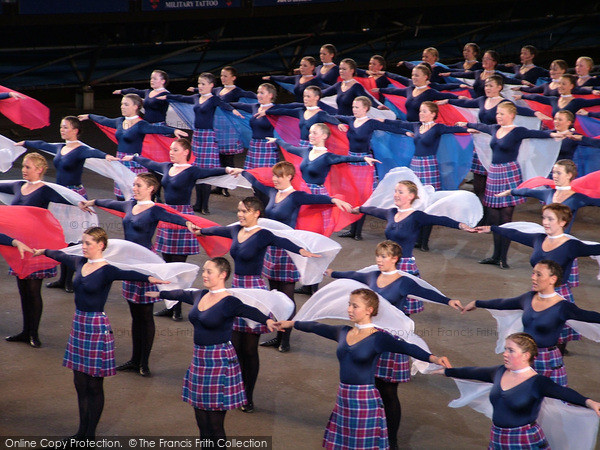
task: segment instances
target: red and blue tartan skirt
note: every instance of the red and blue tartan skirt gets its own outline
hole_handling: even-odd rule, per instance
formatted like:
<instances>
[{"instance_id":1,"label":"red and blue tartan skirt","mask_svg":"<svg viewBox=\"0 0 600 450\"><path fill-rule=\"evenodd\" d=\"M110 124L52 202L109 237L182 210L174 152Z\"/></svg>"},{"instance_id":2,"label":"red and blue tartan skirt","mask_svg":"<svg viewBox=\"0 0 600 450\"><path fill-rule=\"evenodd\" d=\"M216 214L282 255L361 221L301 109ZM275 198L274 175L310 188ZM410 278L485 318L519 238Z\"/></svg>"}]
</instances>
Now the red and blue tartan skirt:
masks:
<instances>
[{"instance_id":1,"label":"red and blue tartan skirt","mask_svg":"<svg viewBox=\"0 0 600 450\"><path fill-rule=\"evenodd\" d=\"M558 339L558 343L564 343L570 341L575 341L581 339L581 335L572 328L565 324ZM569 302L574 303L574 298L569 283L563 283L555 289L557 293L563 297Z\"/></svg>"},{"instance_id":2,"label":"red and blue tartan skirt","mask_svg":"<svg viewBox=\"0 0 600 450\"><path fill-rule=\"evenodd\" d=\"M56 277L58 272L56 267L52 267L54 268L45 269L34 272L22 279L40 279L51 278ZM16 276L16 273L10 267L7 274Z\"/></svg>"},{"instance_id":3,"label":"red and blue tartan skirt","mask_svg":"<svg viewBox=\"0 0 600 450\"><path fill-rule=\"evenodd\" d=\"M192 151L195 157L194 164L195 166L203 168L211 168L220 167L219 150L216 143L215 134L212 129L201 129L197 130L194 130L192 140Z\"/></svg>"},{"instance_id":4,"label":"red and blue tartan skirt","mask_svg":"<svg viewBox=\"0 0 600 450\"><path fill-rule=\"evenodd\" d=\"M412 159L410 163L410 168L421 181L425 185L432 185L436 191L441 189L441 181L438 163L436 156L432 155L423 157L415 156Z\"/></svg>"},{"instance_id":5,"label":"red and blue tartan skirt","mask_svg":"<svg viewBox=\"0 0 600 450\"><path fill-rule=\"evenodd\" d=\"M172 228L168 226L159 225L156 237L155 250L157 252L168 254L185 255L197 254L201 251L197 238L188 229L182 228ZM194 215L193 208L189 205L166 205L176 209L179 213Z\"/></svg>"},{"instance_id":6,"label":"red and blue tartan skirt","mask_svg":"<svg viewBox=\"0 0 600 450\"><path fill-rule=\"evenodd\" d=\"M264 280L259 275L240 275L234 274L232 281L232 288L259 289L269 290ZM259 324L257 327L250 327L246 321L246 320L240 317L236 317L233 324L233 330L240 332L254 334L263 334L270 333L270 331L266 325Z\"/></svg>"},{"instance_id":7,"label":"red and blue tartan skirt","mask_svg":"<svg viewBox=\"0 0 600 450\"><path fill-rule=\"evenodd\" d=\"M504 450L545 449L550 450L550 447L540 426L537 423L524 425L520 427L508 428L503 428L492 425L488 450Z\"/></svg>"},{"instance_id":8,"label":"red and blue tartan skirt","mask_svg":"<svg viewBox=\"0 0 600 450\"><path fill-rule=\"evenodd\" d=\"M387 449L389 445L386 420L381 398L376 388L372 385L351 385L340 383L335 407L332 412L324 434L323 445L326 449L351 449L355 450L362 449L366 450L381 449Z\"/></svg>"},{"instance_id":9,"label":"red and blue tartan skirt","mask_svg":"<svg viewBox=\"0 0 600 450\"><path fill-rule=\"evenodd\" d=\"M291 258L284 249L278 248L280 247L269 246L265 255L262 275L271 280L290 282L295 282L300 279L300 275L295 266Z\"/></svg>"},{"instance_id":10,"label":"red and blue tartan skirt","mask_svg":"<svg viewBox=\"0 0 600 450\"><path fill-rule=\"evenodd\" d=\"M79 194L85 198L88 199L86 190L84 186L80 184L78 185L70 185L64 186L67 188Z\"/></svg>"},{"instance_id":11,"label":"red and blue tartan skirt","mask_svg":"<svg viewBox=\"0 0 600 450\"><path fill-rule=\"evenodd\" d=\"M231 155L243 153L244 148L238 137L237 133L227 118L220 114L215 114L213 124L213 129L215 130L217 146L220 154Z\"/></svg>"},{"instance_id":12,"label":"red and blue tartan skirt","mask_svg":"<svg viewBox=\"0 0 600 450\"><path fill-rule=\"evenodd\" d=\"M94 377L104 377L116 375L113 333L109 321L104 312L87 312L76 310L62 365L75 371L82 372Z\"/></svg>"},{"instance_id":13,"label":"red and blue tartan skirt","mask_svg":"<svg viewBox=\"0 0 600 450\"><path fill-rule=\"evenodd\" d=\"M252 169L262 167L271 167L278 162L278 158L277 145L273 143L269 143L266 139L251 139L244 165L244 169Z\"/></svg>"},{"instance_id":14,"label":"red and blue tartan skirt","mask_svg":"<svg viewBox=\"0 0 600 450\"><path fill-rule=\"evenodd\" d=\"M579 273L578 260L574 259L572 264L571 269L567 283L568 283L569 287L575 287L579 286L580 282L579 281Z\"/></svg>"},{"instance_id":15,"label":"red and blue tartan skirt","mask_svg":"<svg viewBox=\"0 0 600 450\"><path fill-rule=\"evenodd\" d=\"M162 299L149 297L144 294L147 292L158 292L158 288L155 285L148 282L143 282L123 281L122 286L122 295L127 301L138 304L150 304L162 301Z\"/></svg>"},{"instance_id":16,"label":"red and blue tartan skirt","mask_svg":"<svg viewBox=\"0 0 600 450\"><path fill-rule=\"evenodd\" d=\"M136 174L148 172L148 169L140 165L134 161L120 161L123 165ZM118 197L124 197L122 191L118 188L116 184L114 186L114 195ZM119 158L130 155L130 154L118 151L116 153L116 157Z\"/></svg>"},{"instance_id":17,"label":"red and blue tartan skirt","mask_svg":"<svg viewBox=\"0 0 600 450\"><path fill-rule=\"evenodd\" d=\"M376 368L375 377L391 383L402 383L409 382L411 378L409 356L407 355L396 353L382 353L379 359Z\"/></svg>"},{"instance_id":18,"label":"red and blue tartan skirt","mask_svg":"<svg viewBox=\"0 0 600 450\"><path fill-rule=\"evenodd\" d=\"M527 198L515 197L510 195L505 197L495 197L495 195L510 189L515 189L522 181L521 169L516 161L499 164L491 164L489 168L484 196L483 205L492 208L501 208L521 204L525 202Z\"/></svg>"},{"instance_id":19,"label":"red and blue tartan skirt","mask_svg":"<svg viewBox=\"0 0 600 450\"><path fill-rule=\"evenodd\" d=\"M480 160L476 150L474 150L473 155L471 170L474 174L485 175L487 174L487 172Z\"/></svg>"},{"instance_id":20,"label":"red and blue tartan skirt","mask_svg":"<svg viewBox=\"0 0 600 450\"><path fill-rule=\"evenodd\" d=\"M246 403L246 397L237 356L231 342L206 346L194 345L194 349L192 361L184 378L182 392L182 400L188 403L195 408L211 411L219 411L239 408Z\"/></svg>"},{"instance_id":21,"label":"red and blue tartan skirt","mask_svg":"<svg viewBox=\"0 0 600 450\"><path fill-rule=\"evenodd\" d=\"M566 369L563 362L563 358L558 348L556 346L547 348L539 347L538 350L538 355L534 360L534 364L533 366L536 372L551 379L558 384L562 386L567 386L567 378Z\"/></svg>"},{"instance_id":22,"label":"red and blue tartan skirt","mask_svg":"<svg viewBox=\"0 0 600 450\"><path fill-rule=\"evenodd\" d=\"M397 265L397 269L408 273L415 276L420 277L420 274L414 257L404 257L399 260ZM409 297L406 297L405 306L403 312L408 315L418 313L424 310L424 305L423 301Z\"/></svg>"}]
</instances>

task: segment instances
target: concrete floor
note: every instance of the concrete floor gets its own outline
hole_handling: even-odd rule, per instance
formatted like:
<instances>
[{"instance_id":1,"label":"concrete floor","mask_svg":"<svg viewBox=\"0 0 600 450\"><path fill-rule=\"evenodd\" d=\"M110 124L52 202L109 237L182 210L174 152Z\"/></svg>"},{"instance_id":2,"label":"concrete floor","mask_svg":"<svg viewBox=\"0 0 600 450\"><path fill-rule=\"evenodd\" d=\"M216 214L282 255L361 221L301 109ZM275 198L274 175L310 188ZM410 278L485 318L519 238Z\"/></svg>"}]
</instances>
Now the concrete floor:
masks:
<instances>
[{"instance_id":1,"label":"concrete floor","mask_svg":"<svg viewBox=\"0 0 600 450\"><path fill-rule=\"evenodd\" d=\"M260 349L261 369L255 393L255 414L230 411L225 419L228 436L272 436L274 449L320 449L323 431L334 404L339 377L334 343L313 335L293 332L291 353L282 354L272 349ZM77 406L71 371L61 366L74 308L72 294L43 288L44 312L40 329L41 349L33 349L23 344L0 342L0 436L70 436L77 428ZM153 376L147 379L127 372L105 380L106 403L97 436L198 436L192 408L180 400L181 382L191 359L193 328L187 321L177 323L167 318L156 318L157 331L150 365ZM477 264L477 260L490 254L492 242L490 235L471 235L437 226L432 233L429 253L415 252L422 276L449 296L463 301L514 296L530 289L529 249L514 243L509 254L510 271ZM469 408L451 409L446 404L459 395L453 381L444 377L417 375L410 383L399 385L403 414L399 437L400 447L406 449L482 449L487 445L490 420ZM500 364L502 357L494 354L495 322L487 311L479 310L464 316L446 307L428 304L425 311L413 317L418 331L437 355L447 355L455 366ZM586 340L569 344L570 355L566 359L571 387L595 399L600 399L598 358L600 345ZM373 263L374 246L383 239L384 222L368 217L361 242L333 237L344 246L331 268L341 270L358 269ZM120 283L114 283L106 309L115 333L117 364L127 361L130 353L130 317L127 305L120 295ZM0 283L0 295L5 298L0 315L0 337L20 331L21 319L20 305L15 281L6 275ZM573 291L579 307L598 310L598 267L592 259L580 259L582 285ZM241 189L233 192L231 198L211 196L211 219L223 225L234 221L236 202L249 192ZM597 229L599 214L592 208L586 208L579 213L573 233L583 239L600 240ZM84 181L91 198L112 198L112 182L86 171ZM540 203L530 201L518 208L515 220L539 221ZM110 230L111 237L122 237L120 220L100 210L100 224ZM47 131L18 138L58 140L56 127ZM0 177L4 179L21 179L19 170L14 169ZM201 254L190 257L189 262L202 265L207 255ZM98 136L86 125L90 143ZM308 297L297 295L297 302L300 307ZM0 273L7 273L3 259L0 263ZM46 179L55 180L51 169ZM116 107L104 114L113 116ZM190 308L184 304L185 315Z\"/></svg>"}]
</instances>

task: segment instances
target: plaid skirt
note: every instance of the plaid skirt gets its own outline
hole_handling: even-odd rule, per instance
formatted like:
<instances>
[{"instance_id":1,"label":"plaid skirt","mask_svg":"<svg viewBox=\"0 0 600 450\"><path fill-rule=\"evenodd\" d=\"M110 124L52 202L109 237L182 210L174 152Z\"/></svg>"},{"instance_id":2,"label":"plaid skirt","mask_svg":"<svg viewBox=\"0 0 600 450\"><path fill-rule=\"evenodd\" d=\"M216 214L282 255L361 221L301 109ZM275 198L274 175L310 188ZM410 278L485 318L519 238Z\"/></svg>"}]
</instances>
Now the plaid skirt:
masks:
<instances>
[{"instance_id":1,"label":"plaid skirt","mask_svg":"<svg viewBox=\"0 0 600 450\"><path fill-rule=\"evenodd\" d=\"M295 282L300 279L300 275L295 266L291 258L284 249L278 248L280 247L269 246L265 255L262 275L271 280L290 282Z\"/></svg>"},{"instance_id":2,"label":"plaid skirt","mask_svg":"<svg viewBox=\"0 0 600 450\"><path fill-rule=\"evenodd\" d=\"M195 157L194 166L205 168L211 168L220 167L219 150L216 143L214 130L210 129L201 129L199 130L194 130L192 140L192 151Z\"/></svg>"},{"instance_id":3,"label":"plaid skirt","mask_svg":"<svg viewBox=\"0 0 600 450\"><path fill-rule=\"evenodd\" d=\"M240 275L234 274L232 282L232 288L259 289L268 290L267 285L261 277L257 275ZM233 324L233 330L240 332L254 334L263 334L270 333L270 330L264 325L260 324L254 328L249 326L245 319L237 316Z\"/></svg>"},{"instance_id":4,"label":"plaid skirt","mask_svg":"<svg viewBox=\"0 0 600 450\"><path fill-rule=\"evenodd\" d=\"M474 150L473 155L471 170L474 174L484 175L488 174L485 168L482 164L476 151L477 150Z\"/></svg>"},{"instance_id":5,"label":"plaid skirt","mask_svg":"<svg viewBox=\"0 0 600 450\"><path fill-rule=\"evenodd\" d=\"M159 225L156 237L155 251L160 253L182 255L198 254L200 250L199 244L196 238L189 230L181 228L172 228L168 226ZM166 205L175 209L179 212L185 214L194 214L192 207L189 205Z\"/></svg>"},{"instance_id":6,"label":"plaid skirt","mask_svg":"<svg viewBox=\"0 0 600 450\"><path fill-rule=\"evenodd\" d=\"M266 139L251 139L244 165L244 169L252 169L262 167L271 167L278 162L278 158L277 145L269 143Z\"/></svg>"},{"instance_id":7,"label":"plaid skirt","mask_svg":"<svg viewBox=\"0 0 600 450\"><path fill-rule=\"evenodd\" d=\"M372 385L351 385L340 383L335 407L332 412L324 434L323 445L326 449L351 449L355 450L362 449L368 450L379 449L387 449L389 445L386 420L382 401L376 388Z\"/></svg>"},{"instance_id":8,"label":"plaid skirt","mask_svg":"<svg viewBox=\"0 0 600 450\"><path fill-rule=\"evenodd\" d=\"M581 335L572 328L565 324L562 329L557 343L563 343L571 341L581 340ZM574 300L572 292L568 283L560 285L556 288L556 292L570 302L574 304Z\"/></svg>"},{"instance_id":9,"label":"plaid skirt","mask_svg":"<svg viewBox=\"0 0 600 450\"><path fill-rule=\"evenodd\" d=\"M520 427L508 428L503 428L492 425L488 450L506 450L545 449L550 450L550 447L540 426L537 423L524 425Z\"/></svg>"},{"instance_id":10,"label":"plaid skirt","mask_svg":"<svg viewBox=\"0 0 600 450\"><path fill-rule=\"evenodd\" d=\"M239 408L246 403L245 391L237 356L231 342L205 346L194 345L193 358L183 381L182 400L195 408L210 411L221 411Z\"/></svg>"},{"instance_id":11,"label":"plaid skirt","mask_svg":"<svg viewBox=\"0 0 600 450\"><path fill-rule=\"evenodd\" d=\"M64 186L67 188L79 194L85 198L88 199L86 190L84 186L80 184L78 185L70 185Z\"/></svg>"},{"instance_id":12,"label":"plaid skirt","mask_svg":"<svg viewBox=\"0 0 600 450\"><path fill-rule=\"evenodd\" d=\"M402 383L409 382L411 378L409 356L407 355L396 353L382 353L379 359L376 368L375 377L391 383Z\"/></svg>"},{"instance_id":13,"label":"plaid skirt","mask_svg":"<svg viewBox=\"0 0 600 450\"><path fill-rule=\"evenodd\" d=\"M420 274L417 267L415 257L404 257L399 260L397 265L397 269L408 273L415 276L420 277ZM418 313L424 310L424 305L423 301L415 299L410 297L406 297L405 306L403 312L408 315Z\"/></svg>"},{"instance_id":14,"label":"plaid skirt","mask_svg":"<svg viewBox=\"0 0 600 450\"><path fill-rule=\"evenodd\" d=\"M325 195L330 196L325 186L310 183L306 183L311 193L317 195ZM332 209L330 208L322 211L321 215L323 223L323 230L329 230L331 225Z\"/></svg>"},{"instance_id":15,"label":"plaid skirt","mask_svg":"<svg viewBox=\"0 0 600 450\"><path fill-rule=\"evenodd\" d=\"M422 157L414 156L410 163L410 168L421 181L425 185L432 185L436 191L441 189L441 181L438 163L435 155Z\"/></svg>"},{"instance_id":16,"label":"plaid skirt","mask_svg":"<svg viewBox=\"0 0 600 450\"><path fill-rule=\"evenodd\" d=\"M123 165L136 174L148 172L146 168L133 161L120 161ZM114 195L118 197L124 197L122 191L118 188L116 184L114 186ZM130 155L130 154L118 151L116 153L116 157L119 158Z\"/></svg>"},{"instance_id":17,"label":"plaid skirt","mask_svg":"<svg viewBox=\"0 0 600 450\"><path fill-rule=\"evenodd\" d=\"M521 169L515 161L499 164L491 164L489 168L484 196L483 205L492 208L501 208L521 204L525 202L526 198L510 196L504 197L495 197L494 195L510 189L515 189L522 181Z\"/></svg>"},{"instance_id":18,"label":"plaid skirt","mask_svg":"<svg viewBox=\"0 0 600 450\"><path fill-rule=\"evenodd\" d=\"M372 173L373 181L372 188L375 189L378 182L377 177L377 173L374 168L367 163L368 162L353 162L349 163L350 166L369 167L369 170L354 171L353 176L354 180L356 184L359 188L367 183L367 181ZM363 153L359 152L355 152L349 151L347 155L357 157L374 156L371 154Z\"/></svg>"},{"instance_id":19,"label":"plaid skirt","mask_svg":"<svg viewBox=\"0 0 600 450\"><path fill-rule=\"evenodd\" d=\"M579 281L579 273L578 260L574 259L572 264L571 269L567 283L568 283L569 287L575 287L579 286L580 282Z\"/></svg>"},{"instance_id":20,"label":"plaid skirt","mask_svg":"<svg viewBox=\"0 0 600 450\"><path fill-rule=\"evenodd\" d=\"M22 279L39 279L52 278L57 276L57 266L52 268L46 269L34 272ZM16 276L16 273L10 267L7 274Z\"/></svg>"},{"instance_id":21,"label":"plaid skirt","mask_svg":"<svg viewBox=\"0 0 600 450\"><path fill-rule=\"evenodd\" d=\"M566 369L564 365L562 356L559 349L555 346L547 348L539 347L538 350L538 356L535 358L533 366L536 372L551 379L558 384L562 386L567 386L567 378Z\"/></svg>"},{"instance_id":22,"label":"plaid skirt","mask_svg":"<svg viewBox=\"0 0 600 450\"><path fill-rule=\"evenodd\" d=\"M104 312L85 312L76 310L62 365L75 371L82 372L94 377L104 377L116 375L114 348L114 337L109 321Z\"/></svg>"},{"instance_id":23,"label":"plaid skirt","mask_svg":"<svg viewBox=\"0 0 600 450\"><path fill-rule=\"evenodd\" d=\"M232 131L232 126L227 118L220 114L215 114L213 124L215 130L219 130L216 133L216 139L218 148L220 154L231 155L243 153L244 148L238 137L237 132Z\"/></svg>"},{"instance_id":24,"label":"plaid skirt","mask_svg":"<svg viewBox=\"0 0 600 450\"><path fill-rule=\"evenodd\" d=\"M144 294L147 292L158 292L156 285L146 282L141 282L123 281L122 286L122 295L127 301L138 304L148 304L162 301L162 299L149 297Z\"/></svg>"}]
</instances>

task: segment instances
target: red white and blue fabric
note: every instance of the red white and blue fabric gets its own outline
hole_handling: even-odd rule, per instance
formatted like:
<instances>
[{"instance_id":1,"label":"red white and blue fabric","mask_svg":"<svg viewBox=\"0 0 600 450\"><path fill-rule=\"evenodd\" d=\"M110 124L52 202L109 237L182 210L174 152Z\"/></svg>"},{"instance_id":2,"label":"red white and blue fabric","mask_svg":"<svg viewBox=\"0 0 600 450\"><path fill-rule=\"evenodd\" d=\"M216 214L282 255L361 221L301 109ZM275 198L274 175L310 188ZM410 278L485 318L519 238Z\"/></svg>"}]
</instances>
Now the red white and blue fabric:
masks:
<instances>
[{"instance_id":1,"label":"red white and blue fabric","mask_svg":"<svg viewBox=\"0 0 600 450\"><path fill-rule=\"evenodd\" d=\"M122 164L132 172L137 175L137 174L144 173L148 172L148 169L140 165L134 161L121 161ZM125 197L125 196L121 189L120 189L115 182L114 189L114 195L118 197ZM116 152L116 157L120 159L129 155L119 151Z\"/></svg>"},{"instance_id":2,"label":"red white and blue fabric","mask_svg":"<svg viewBox=\"0 0 600 450\"><path fill-rule=\"evenodd\" d=\"M507 163L497 164L489 164L488 174L483 202L484 206L495 208L501 208L509 206L513 206L524 203L526 199L512 196L500 197L495 197L495 195L508 190L515 189L521 183L522 179L521 170L517 162L512 161Z\"/></svg>"},{"instance_id":3,"label":"red white and blue fabric","mask_svg":"<svg viewBox=\"0 0 600 450\"><path fill-rule=\"evenodd\" d=\"M562 354L558 348L555 346L550 348L538 347L538 354L534 360L533 368L539 374L552 379L553 381L562 386L567 386L567 375L563 360Z\"/></svg>"},{"instance_id":4,"label":"red white and blue fabric","mask_svg":"<svg viewBox=\"0 0 600 450\"><path fill-rule=\"evenodd\" d=\"M11 97L0 101L0 112L13 122L31 130L45 127L50 125L50 109L38 101L22 93L18 93L22 98L17 99ZM0 93L17 92L13 90L0 85Z\"/></svg>"},{"instance_id":5,"label":"red white and blue fabric","mask_svg":"<svg viewBox=\"0 0 600 450\"><path fill-rule=\"evenodd\" d=\"M508 428L503 428L492 425L490 433L490 442L487 450L512 450L535 449L550 449L549 445L542 429L537 423L524 425L520 427Z\"/></svg>"},{"instance_id":6,"label":"red white and blue fabric","mask_svg":"<svg viewBox=\"0 0 600 450\"><path fill-rule=\"evenodd\" d=\"M262 167L271 167L277 163L279 158L278 159L277 147L275 143L270 143L265 139L252 139L247 153L244 165L244 169L252 169Z\"/></svg>"},{"instance_id":7,"label":"red white and blue fabric","mask_svg":"<svg viewBox=\"0 0 600 450\"><path fill-rule=\"evenodd\" d=\"M208 411L221 411L239 408L246 403L245 391L237 356L231 342L207 346L194 345L193 357L183 381L182 400L195 408Z\"/></svg>"},{"instance_id":8,"label":"red white and blue fabric","mask_svg":"<svg viewBox=\"0 0 600 450\"><path fill-rule=\"evenodd\" d=\"M583 145L578 145L575 152L573 159L577 166L578 172L580 176L589 174L600 170L600 153L597 148ZM597 139L600 135L600 119L577 115L577 121L579 123L582 134Z\"/></svg>"},{"instance_id":9,"label":"red white and blue fabric","mask_svg":"<svg viewBox=\"0 0 600 450\"><path fill-rule=\"evenodd\" d=\"M600 170L577 178L570 183L571 189L575 192L580 193L593 198L600 198ZM555 183L550 179L541 176L539 177L535 177L525 181L518 186L518 188L534 188L542 186L547 186L553 189L556 188Z\"/></svg>"},{"instance_id":10,"label":"red white and blue fabric","mask_svg":"<svg viewBox=\"0 0 600 450\"><path fill-rule=\"evenodd\" d=\"M596 129L589 121L589 119L594 119L577 114L575 116L575 121L573 125L576 131L577 132L590 137L594 137L600 134L600 132L593 134L588 133L593 133ZM522 99L531 109L538 111L550 117L553 117L552 110L552 106L541 103L534 100ZM589 94L585 95L573 95L573 98L595 99L599 98L596 95ZM553 118L549 120L544 120L543 123L546 128L551 130L554 129L554 125ZM591 112L600 112L600 106L590 106L585 108L586 111Z\"/></svg>"},{"instance_id":11,"label":"red white and blue fabric","mask_svg":"<svg viewBox=\"0 0 600 450\"><path fill-rule=\"evenodd\" d=\"M169 153L171 144L174 140L174 138L156 134L147 134L144 139L143 143L141 156L151 159L158 162L170 162L170 158ZM111 140L118 145L118 142L115 136L116 130L112 128L94 122L95 125Z\"/></svg>"},{"instance_id":12,"label":"red white and blue fabric","mask_svg":"<svg viewBox=\"0 0 600 450\"><path fill-rule=\"evenodd\" d=\"M296 282L300 279L300 275L291 259L285 250L277 247L269 246L265 255L263 267L263 276L271 280L290 282Z\"/></svg>"},{"instance_id":13,"label":"red white and blue fabric","mask_svg":"<svg viewBox=\"0 0 600 450\"><path fill-rule=\"evenodd\" d=\"M232 288L258 289L269 290L264 280L260 276L252 275L241 276L234 273L232 281ZM243 318L237 317L234 322L232 330L244 333L257 334L265 334L270 332L267 326L260 324L254 327L249 326L247 322Z\"/></svg>"},{"instance_id":14,"label":"red white and blue fabric","mask_svg":"<svg viewBox=\"0 0 600 450\"><path fill-rule=\"evenodd\" d=\"M187 229L180 227L168 226L172 224L167 224L160 222L156 235L155 248L156 252L168 254L187 255L198 254L200 251L200 247L195 235ZM195 213L190 205L166 205L182 214L191 215Z\"/></svg>"},{"instance_id":15,"label":"red white and blue fabric","mask_svg":"<svg viewBox=\"0 0 600 450\"><path fill-rule=\"evenodd\" d=\"M73 370L87 374L93 377L104 377L116 375L114 347L114 336L109 321L104 312L87 312L76 310L62 365Z\"/></svg>"}]
</instances>

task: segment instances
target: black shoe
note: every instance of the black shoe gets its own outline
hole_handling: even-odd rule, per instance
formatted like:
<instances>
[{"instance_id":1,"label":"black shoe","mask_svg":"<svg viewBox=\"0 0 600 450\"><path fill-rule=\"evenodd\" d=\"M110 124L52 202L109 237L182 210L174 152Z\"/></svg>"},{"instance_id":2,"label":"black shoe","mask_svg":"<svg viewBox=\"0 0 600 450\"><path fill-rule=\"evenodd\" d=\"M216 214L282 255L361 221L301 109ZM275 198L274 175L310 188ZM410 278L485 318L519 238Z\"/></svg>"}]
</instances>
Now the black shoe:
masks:
<instances>
[{"instance_id":1,"label":"black shoe","mask_svg":"<svg viewBox=\"0 0 600 450\"><path fill-rule=\"evenodd\" d=\"M493 258L489 257L491 258L486 258L479 261L478 262L479 264L492 265L500 265L500 261L497 259Z\"/></svg>"},{"instance_id":2,"label":"black shoe","mask_svg":"<svg viewBox=\"0 0 600 450\"><path fill-rule=\"evenodd\" d=\"M427 243L424 243L420 245L419 249L423 252L429 252L429 248Z\"/></svg>"},{"instance_id":3,"label":"black shoe","mask_svg":"<svg viewBox=\"0 0 600 450\"><path fill-rule=\"evenodd\" d=\"M31 336L28 341L30 346L34 348L40 348L42 345L38 337L32 336Z\"/></svg>"},{"instance_id":4,"label":"black shoe","mask_svg":"<svg viewBox=\"0 0 600 450\"><path fill-rule=\"evenodd\" d=\"M182 313L180 310L178 311L173 311L172 318L172 320L178 322L183 320Z\"/></svg>"},{"instance_id":5,"label":"black shoe","mask_svg":"<svg viewBox=\"0 0 600 450\"><path fill-rule=\"evenodd\" d=\"M353 233L350 231L345 231L347 232L343 232L339 234L338 233L338 237L343 238L353 238L355 237Z\"/></svg>"},{"instance_id":6,"label":"black shoe","mask_svg":"<svg viewBox=\"0 0 600 450\"><path fill-rule=\"evenodd\" d=\"M139 365L130 360L123 364L116 367L117 372L118 371L131 371L136 372L140 370L140 369Z\"/></svg>"},{"instance_id":7,"label":"black shoe","mask_svg":"<svg viewBox=\"0 0 600 450\"><path fill-rule=\"evenodd\" d=\"M231 195L228 190L229 189L223 188L222 191L222 195L225 197L230 197Z\"/></svg>"},{"instance_id":8,"label":"black shoe","mask_svg":"<svg viewBox=\"0 0 600 450\"><path fill-rule=\"evenodd\" d=\"M212 194L219 195L223 195L223 189L224 188L216 187L209 192Z\"/></svg>"},{"instance_id":9,"label":"black shoe","mask_svg":"<svg viewBox=\"0 0 600 450\"><path fill-rule=\"evenodd\" d=\"M55 288L59 289L63 289L65 288L65 284L57 280L52 282L46 283L46 287L51 289Z\"/></svg>"},{"instance_id":10,"label":"black shoe","mask_svg":"<svg viewBox=\"0 0 600 450\"><path fill-rule=\"evenodd\" d=\"M510 267L505 261L504 261L500 261L498 265L499 265L500 269L506 270L511 268Z\"/></svg>"},{"instance_id":11,"label":"black shoe","mask_svg":"<svg viewBox=\"0 0 600 450\"><path fill-rule=\"evenodd\" d=\"M139 374L143 377L151 377L151 373L149 367L143 367L143 366L139 368Z\"/></svg>"},{"instance_id":12,"label":"black shoe","mask_svg":"<svg viewBox=\"0 0 600 450\"><path fill-rule=\"evenodd\" d=\"M276 337L262 343L258 344L263 347L279 347L281 342L279 338Z\"/></svg>"},{"instance_id":13,"label":"black shoe","mask_svg":"<svg viewBox=\"0 0 600 450\"><path fill-rule=\"evenodd\" d=\"M250 402L240 407L240 410L245 413L253 413L254 411L254 406L252 402Z\"/></svg>"},{"instance_id":14,"label":"black shoe","mask_svg":"<svg viewBox=\"0 0 600 450\"><path fill-rule=\"evenodd\" d=\"M277 350L281 353L285 353L290 351L290 345L291 344L282 342L279 346Z\"/></svg>"},{"instance_id":15,"label":"black shoe","mask_svg":"<svg viewBox=\"0 0 600 450\"><path fill-rule=\"evenodd\" d=\"M156 317L172 317L173 315L173 311L172 307L171 309L164 308L163 310L155 312L153 315Z\"/></svg>"},{"instance_id":16,"label":"black shoe","mask_svg":"<svg viewBox=\"0 0 600 450\"><path fill-rule=\"evenodd\" d=\"M303 286L294 290L294 293L305 295L309 295L309 296L313 294L312 288L309 286Z\"/></svg>"},{"instance_id":17,"label":"black shoe","mask_svg":"<svg viewBox=\"0 0 600 450\"><path fill-rule=\"evenodd\" d=\"M362 241L363 239L362 235L356 235L352 238L357 241Z\"/></svg>"},{"instance_id":18,"label":"black shoe","mask_svg":"<svg viewBox=\"0 0 600 450\"><path fill-rule=\"evenodd\" d=\"M202 208L200 207L202 206L196 205L193 206L193 211L197 212L201 212Z\"/></svg>"},{"instance_id":19,"label":"black shoe","mask_svg":"<svg viewBox=\"0 0 600 450\"><path fill-rule=\"evenodd\" d=\"M66 282L64 288L65 292L68 293L73 293L74 291L73 287L72 282Z\"/></svg>"},{"instance_id":20,"label":"black shoe","mask_svg":"<svg viewBox=\"0 0 600 450\"><path fill-rule=\"evenodd\" d=\"M29 342L29 336L23 332L22 332L18 334L5 337L6 342L22 342L26 343Z\"/></svg>"},{"instance_id":21,"label":"black shoe","mask_svg":"<svg viewBox=\"0 0 600 450\"><path fill-rule=\"evenodd\" d=\"M202 215L210 215L210 212L208 208L204 209L203 209L200 211Z\"/></svg>"}]
</instances>

